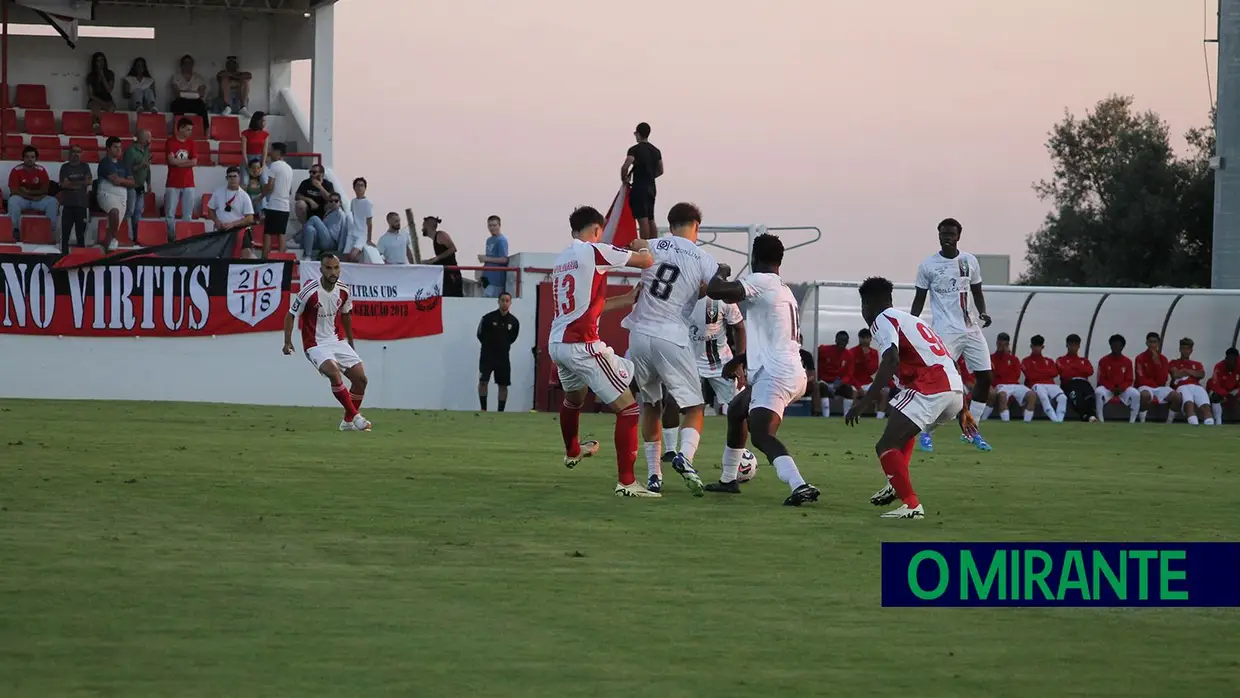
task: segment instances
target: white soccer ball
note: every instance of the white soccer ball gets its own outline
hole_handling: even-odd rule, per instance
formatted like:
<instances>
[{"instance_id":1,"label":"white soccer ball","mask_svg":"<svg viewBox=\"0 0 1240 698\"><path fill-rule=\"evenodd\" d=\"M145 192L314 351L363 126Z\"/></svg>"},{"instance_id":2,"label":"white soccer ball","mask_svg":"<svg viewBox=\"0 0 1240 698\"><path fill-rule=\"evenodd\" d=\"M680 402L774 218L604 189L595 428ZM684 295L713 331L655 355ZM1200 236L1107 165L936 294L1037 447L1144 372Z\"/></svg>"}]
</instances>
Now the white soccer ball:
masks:
<instances>
[{"instance_id":1,"label":"white soccer ball","mask_svg":"<svg viewBox=\"0 0 1240 698\"><path fill-rule=\"evenodd\" d=\"M747 449L742 452L737 481L740 482L747 482L753 479L756 474L758 463L756 456Z\"/></svg>"}]
</instances>

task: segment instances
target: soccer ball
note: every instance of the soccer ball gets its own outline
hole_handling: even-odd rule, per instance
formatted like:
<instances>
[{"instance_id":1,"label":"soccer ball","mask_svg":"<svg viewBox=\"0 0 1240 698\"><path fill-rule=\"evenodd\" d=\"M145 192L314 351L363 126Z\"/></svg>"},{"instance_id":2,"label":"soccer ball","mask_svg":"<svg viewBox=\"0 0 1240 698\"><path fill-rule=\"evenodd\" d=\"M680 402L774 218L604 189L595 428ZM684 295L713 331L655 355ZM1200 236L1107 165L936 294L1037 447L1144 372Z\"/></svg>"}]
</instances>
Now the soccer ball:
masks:
<instances>
[{"instance_id":1,"label":"soccer ball","mask_svg":"<svg viewBox=\"0 0 1240 698\"><path fill-rule=\"evenodd\" d=\"M753 479L756 474L758 463L757 459L752 452L747 449L742 452L737 479L738 482L747 482Z\"/></svg>"}]
</instances>

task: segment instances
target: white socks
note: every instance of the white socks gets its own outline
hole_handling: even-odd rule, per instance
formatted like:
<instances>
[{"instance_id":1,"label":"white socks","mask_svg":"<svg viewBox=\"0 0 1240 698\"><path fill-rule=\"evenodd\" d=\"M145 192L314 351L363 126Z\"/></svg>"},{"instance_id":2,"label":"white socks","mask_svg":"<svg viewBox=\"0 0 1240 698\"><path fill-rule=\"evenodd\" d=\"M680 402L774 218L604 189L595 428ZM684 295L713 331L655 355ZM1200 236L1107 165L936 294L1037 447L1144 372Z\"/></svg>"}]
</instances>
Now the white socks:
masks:
<instances>
[{"instance_id":1,"label":"white socks","mask_svg":"<svg viewBox=\"0 0 1240 698\"><path fill-rule=\"evenodd\" d=\"M1212 403L1211 406L1214 424L1222 424L1222 419L1223 407L1221 403Z\"/></svg>"},{"instance_id":2,"label":"white socks","mask_svg":"<svg viewBox=\"0 0 1240 698\"><path fill-rule=\"evenodd\" d=\"M1006 408L1000 412L1000 417L1002 422L1008 422L1010 419L1010 410Z\"/></svg>"},{"instance_id":3,"label":"white socks","mask_svg":"<svg viewBox=\"0 0 1240 698\"><path fill-rule=\"evenodd\" d=\"M1025 408L1023 412L1023 418L1024 422L1028 423L1032 422L1034 415L1035 410L1031 408Z\"/></svg>"},{"instance_id":4,"label":"white socks","mask_svg":"<svg viewBox=\"0 0 1240 698\"><path fill-rule=\"evenodd\" d=\"M852 407L853 401L852 399L843 399L842 402L842 414L846 415Z\"/></svg>"},{"instance_id":5,"label":"white socks","mask_svg":"<svg viewBox=\"0 0 1240 698\"><path fill-rule=\"evenodd\" d=\"M790 490L794 491L806 482L800 473L794 461L790 456L784 455L774 459L773 465L780 480L786 483L790 486Z\"/></svg>"},{"instance_id":6,"label":"white socks","mask_svg":"<svg viewBox=\"0 0 1240 698\"><path fill-rule=\"evenodd\" d=\"M657 475L662 480L659 442L644 442L644 449L648 466L648 477Z\"/></svg>"},{"instance_id":7,"label":"white socks","mask_svg":"<svg viewBox=\"0 0 1240 698\"><path fill-rule=\"evenodd\" d=\"M1194 414L1187 416L1186 420L1189 425L1198 425L1199 423L1198 417Z\"/></svg>"},{"instance_id":8,"label":"white socks","mask_svg":"<svg viewBox=\"0 0 1240 698\"><path fill-rule=\"evenodd\" d=\"M678 445L677 440L679 428L675 427L672 428L663 428L662 433L663 453L673 452L678 452Z\"/></svg>"},{"instance_id":9,"label":"white socks","mask_svg":"<svg viewBox=\"0 0 1240 698\"><path fill-rule=\"evenodd\" d=\"M831 398L820 398L820 404L823 417L829 417L831 412L830 406L831 406Z\"/></svg>"},{"instance_id":10,"label":"white socks","mask_svg":"<svg viewBox=\"0 0 1240 698\"><path fill-rule=\"evenodd\" d=\"M1055 421L1059 422L1063 422L1066 416L1067 402L1067 395L1063 395L1059 397L1059 401L1055 408Z\"/></svg>"},{"instance_id":11,"label":"white socks","mask_svg":"<svg viewBox=\"0 0 1240 698\"><path fill-rule=\"evenodd\" d=\"M739 467L743 451L743 449L735 449L725 446L722 459L722 474L720 480L725 483L732 482L737 479Z\"/></svg>"},{"instance_id":12,"label":"white socks","mask_svg":"<svg viewBox=\"0 0 1240 698\"><path fill-rule=\"evenodd\" d=\"M987 407L985 402L974 401L971 402L969 412L976 422L984 421Z\"/></svg>"},{"instance_id":13,"label":"white socks","mask_svg":"<svg viewBox=\"0 0 1240 698\"><path fill-rule=\"evenodd\" d=\"M691 464L694 459L701 437L700 433L691 428L682 428L680 431L680 442L679 451Z\"/></svg>"},{"instance_id":14,"label":"white socks","mask_svg":"<svg viewBox=\"0 0 1240 698\"><path fill-rule=\"evenodd\" d=\"M982 414L980 421L984 421L989 419L993 412L993 408L988 405L986 405Z\"/></svg>"}]
</instances>

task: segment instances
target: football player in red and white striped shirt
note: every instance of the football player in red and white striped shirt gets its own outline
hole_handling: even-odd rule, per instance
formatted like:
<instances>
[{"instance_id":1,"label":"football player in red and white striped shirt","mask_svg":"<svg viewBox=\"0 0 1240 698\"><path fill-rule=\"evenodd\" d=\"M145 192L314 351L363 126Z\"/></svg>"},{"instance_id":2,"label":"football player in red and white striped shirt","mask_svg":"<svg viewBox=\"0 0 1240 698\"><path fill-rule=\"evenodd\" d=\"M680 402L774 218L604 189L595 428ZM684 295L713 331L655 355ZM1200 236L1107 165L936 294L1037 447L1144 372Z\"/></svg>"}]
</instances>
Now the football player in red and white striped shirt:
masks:
<instances>
[{"instance_id":1,"label":"football player in red and white striped shirt","mask_svg":"<svg viewBox=\"0 0 1240 698\"><path fill-rule=\"evenodd\" d=\"M891 411L883 433L876 446L876 452L889 483L871 497L871 503L877 506L886 505L898 498L903 502L899 508L882 514L884 518L924 518L924 510L911 484L909 464L918 434L931 432L939 426L956 420L964 405L963 383L948 349L941 338L925 323L915 316L892 307L893 284L883 277L870 277L859 288L864 319L870 323L876 349L881 357L877 373L871 387L846 416L846 424L857 424L861 413L878 400L883 386L898 372L905 389L891 403Z\"/></svg>"},{"instance_id":2,"label":"football player in red and white striped shirt","mask_svg":"<svg viewBox=\"0 0 1240 698\"><path fill-rule=\"evenodd\" d=\"M299 318L304 354L317 370L329 380L334 396L344 409L344 417L339 426L340 431L370 431L372 424L358 412L363 400L367 382L362 360L353 347L354 340L351 323L352 301L351 290L339 281L341 271L339 258L331 252L322 255L320 266L320 278L307 282L290 302L290 310L285 320L283 353L290 356L295 350L292 335L295 320ZM340 329L344 330L345 340L341 340ZM349 388L345 386L344 378L349 379Z\"/></svg>"}]
</instances>

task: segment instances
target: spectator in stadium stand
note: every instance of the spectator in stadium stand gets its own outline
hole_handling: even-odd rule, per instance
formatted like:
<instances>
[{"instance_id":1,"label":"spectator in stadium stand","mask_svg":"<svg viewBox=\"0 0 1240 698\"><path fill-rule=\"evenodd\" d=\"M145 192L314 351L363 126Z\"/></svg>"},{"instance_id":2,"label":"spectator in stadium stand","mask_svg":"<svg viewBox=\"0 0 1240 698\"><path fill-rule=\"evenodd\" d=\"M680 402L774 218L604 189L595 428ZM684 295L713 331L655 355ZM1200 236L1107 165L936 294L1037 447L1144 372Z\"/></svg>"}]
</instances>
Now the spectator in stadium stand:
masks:
<instances>
[{"instance_id":1,"label":"spectator in stadium stand","mask_svg":"<svg viewBox=\"0 0 1240 698\"><path fill-rule=\"evenodd\" d=\"M1169 362L1171 380L1182 406L1182 411L1189 425L1197 425L1203 421L1206 426L1215 424L1211 411L1210 399L1205 387L1200 384L1206 376L1203 364L1191 358L1195 342L1187 336L1179 341L1179 357Z\"/></svg>"},{"instance_id":2,"label":"spectator in stadium stand","mask_svg":"<svg viewBox=\"0 0 1240 698\"><path fill-rule=\"evenodd\" d=\"M167 172L164 197L164 211L167 224L168 242L174 241L178 207L180 203L180 219L189 221L193 216L196 196L194 170L198 163L197 146L192 137L193 131L193 121L183 117L177 121L175 136L167 139L165 146L167 165Z\"/></svg>"},{"instance_id":3,"label":"spectator in stadium stand","mask_svg":"<svg viewBox=\"0 0 1240 698\"><path fill-rule=\"evenodd\" d=\"M1161 354L1161 338L1157 332L1149 332L1146 338L1147 350L1138 355L1135 360L1135 381L1140 397L1139 422L1146 422L1147 410L1151 405L1165 402L1168 406L1167 423L1173 422L1180 403L1180 396L1172 390L1169 384L1170 378L1170 367L1167 358Z\"/></svg>"},{"instance_id":4,"label":"spectator in stadium stand","mask_svg":"<svg viewBox=\"0 0 1240 698\"><path fill-rule=\"evenodd\" d=\"M1093 364L1086 358L1080 355L1081 338L1076 334L1069 334L1066 339L1066 353L1055 361L1060 375L1060 385L1081 421L1095 422L1097 418L1094 386L1088 381L1094 372Z\"/></svg>"},{"instance_id":5,"label":"spectator in stadium stand","mask_svg":"<svg viewBox=\"0 0 1240 698\"><path fill-rule=\"evenodd\" d=\"M852 387L854 395L868 390L877 371L880 358L877 351L871 347L872 337L871 331L867 328L863 328L858 331L858 344L849 350L848 363L852 371L852 375L849 382ZM891 386L881 388L881 397L876 409L876 418L881 419L885 418L885 414L891 393Z\"/></svg>"},{"instance_id":6,"label":"spectator in stadium stand","mask_svg":"<svg viewBox=\"0 0 1240 698\"><path fill-rule=\"evenodd\" d=\"M220 110L223 115L229 115L235 112L243 116L248 116L248 102L252 77L250 72L241 70L236 56L227 56L224 69L217 74L219 93Z\"/></svg>"},{"instance_id":7,"label":"spectator in stadium stand","mask_svg":"<svg viewBox=\"0 0 1240 698\"><path fill-rule=\"evenodd\" d=\"M21 212L28 210L40 211L51 220L53 230L56 230L58 202L56 198L49 195L50 177L45 168L38 164L38 151L35 147L27 145L22 149L22 163L12 169L8 182L11 195L8 201L8 209L15 241L21 242L20 222Z\"/></svg>"},{"instance_id":8,"label":"spectator in stadium stand","mask_svg":"<svg viewBox=\"0 0 1240 698\"><path fill-rule=\"evenodd\" d=\"M265 204L264 189L270 177L264 167L262 158L250 158L242 177L243 188L250 197L255 211L257 220L262 221L261 214Z\"/></svg>"},{"instance_id":9,"label":"spectator in stadium stand","mask_svg":"<svg viewBox=\"0 0 1240 698\"><path fill-rule=\"evenodd\" d=\"M116 108L113 93L115 86L115 73L109 69L106 57L102 52L95 52L91 58L90 68L86 79L88 99L87 106L94 117L96 128L99 123L99 114L107 112L113 112Z\"/></svg>"},{"instance_id":10,"label":"spectator in stadium stand","mask_svg":"<svg viewBox=\"0 0 1240 698\"><path fill-rule=\"evenodd\" d=\"M1043 353L1045 342L1043 335L1033 335L1030 342L1031 353L1022 362L1022 369L1026 378L1026 384L1031 390L1032 397L1039 401L1047 418L1054 422L1063 422L1068 402L1066 394L1056 382L1060 377L1057 363ZM1031 421L1035 409L1031 407L1025 410L1024 418L1026 422ZM1027 399L1027 404L1032 403L1034 399Z\"/></svg>"},{"instance_id":11,"label":"spectator in stadium stand","mask_svg":"<svg viewBox=\"0 0 1240 698\"><path fill-rule=\"evenodd\" d=\"M69 147L69 160L61 166L59 174L60 181L62 210L61 233L61 251L68 255L71 232L76 232L77 246L86 247L85 235L90 215L89 211L92 177L90 166L81 161L82 149L79 145L74 144Z\"/></svg>"},{"instance_id":12,"label":"spectator in stadium stand","mask_svg":"<svg viewBox=\"0 0 1240 698\"><path fill-rule=\"evenodd\" d=\"M270 136L267 130L267 118L264 112L254 112L250 119L249 127L241 132L243 153L247 161L251 162L255 159L259 160L261 166L266 166L268 150L267 144ZM243 173L243 183L248 183L248 177L247 173Z\"/></svg>"},{"instance_id":13,"label":"spectator in stadium stand","mask_svg":"<svg viewBox=\"0 0 1240 698\"><path fill-rule=\"evenodd\" d=\"M657 235L657 226L654 219L654 213L656 194L656 179L663 174L663 163L660 150L648 141L652 129L648 123L642 122L635 129L634 136L637 142L628 149L621 173L622 182L630 185L629 200L631 211L639 227L639 236L644 239L654 239Z\"/></svg>"},{"instance_id":14,"label":"spectator in stadium stand","mask_svg":"<svg viewBox=\"0 0 1240 698\"><path fill-rule=\"evenodd\" d=\"M304 225L311 216L321 216L325 214L327 200L334 191L334 185L329 181L325 179L325 168L317 163L309 168L309 177L300 184L296 192L296 214L299 221Z\"/></svg>"},{"instance_id":15,"label":"spectator in stadium stand","mask_svg":"<svg viewBox=\"0 0 1240 698\"><path fill-rule=\"evenodd\" d=\"M1098 366L1098 386L1095 391L1095 405L1096 415L1099 422L1105 422L1104 406L1113 398L1117 398L1130 409L1130 423L1136 422L1140 405L1140 395L1133 386L1134 376L1133 362L1123 354L1127 339L1117 333L1109 338L1110 353L1100 358Z\"/></svg>"},{"instance_id":16,"label":"spectator in stadium stand","mask_svg":"<svg viewBox=\"0 0 1240 698\"><path fill-rule=\"evenodd\" d=\"M262 244L263 251L262 258L267 259L273 246L281 253L285 251L285 237L289 220L293 187L293 171L284 159L287 147L281 142L273 142L269 149L269 164L266 169L268 178L264 187L264 207L263 214L265 235Z\"/></svg>"},{"instance_id":17,"label":"spectator in stadium stand","mask_svg":"<svg viewBox=\"0 0 1240 698\"><path fill-rule=\"evenodd\" d=\"M478 256L478 261L485 266L507 267L509 260L508 241L501 231L501 218L497 215L490 215L487 220L487 224L489 236L486 241L484 254ZM507 273L503 271L484 271L482 275L483 293L484 297L493 297L498 298L506 290L506 279Z\"/></svg>"},{"instance_id":18,"label":"spectator in stadium stand","mask_svg":"<svg viewBox=\"0 0 1240 698\"><path fill-rule=\"evenodd\" d=\"M98 207L107 214L106 234L107 240L100 239L98 243L108 251L115 250L118 245L118 230L127 210L129 195L135 184L131 173L123 163L121 140L113 135L106 140L106 155L101 161L98 167L99 185L97 195Z\"/></svg>"},{"instance_id":19,"label":"spectator in stadium stand","mask_svg":"<svg viewBox=\"0 0 1240 698\"><path fill-rule=\"evenodd\" d=\"M213 223L216 230L232 230L252 227L254 223L254 211L251 198L241 187L241 177L240 168L231 165L226 171L226 185L214 192L208 202L205 214Z\"/></svg>"},{"instance_id":20,"label":"spectator in stadium stand","mask_svg":"<svg viewBox=\"0 0 1240 698\"><path fill-rule=\"evenodd\" d=\"M497 412L504 412L510 381L510 348L519 336L520 326L518 319L509 312L512 298L510 294L505 291L498 296L498 308L485 314L481 319L476 332L480 345L478 396L481 411L487 411L488 387L492 374L498 387L497 404Z\"/></svg>"},{"instance_id":21,"label":"spectator in stadium stand","mask_svg":"<svg viewBox=\"0 0 1240 698\"><path fill-rule=\"evenodd\" d=\"M1010 351L1010 334L1001 331L996 337L996 351L991 354L993 383L994 406L999 412L1001 420L1005 422L1010 421L1010 403L1013 399L1019 404L1024 404L1030 393L1029 389L1021 383L1022 366L1019 358Z\"/></svg>"},{"instance_id":22,"label":"spectator in stadium stand","mask_svg":"<svg viewBox=\"0 0 1240 698\"><path fill-rule=\"evenodd\" d=\"M155 107L156 95L155 82L149 71L145 58L138 57L133 60L131 67L122 84L122 96L129 100L129 107L130 111L153 113L157 111Z\"/></svg>"},{"instance_id":23,"label":"spectator in stadium stand","mask_svg":"<svg viewBox=\"0 0 1240 698\"><path fill-rule=\"evenodd\" d=\"M443 297L463 297L463 281L461 271L452 267L458 266L456 255L457 248L451 237L446 231L438 230L438 226L442 221L438 217L429 216L423 219L423 235L431 239L435 256L425 263L430 264L438 264L444 266L444 280Z\"/></svg>"},{"instance_id":24,"label":"spectator in stadium stand","mask_svg":"<svg viewBox=\"0 0 1240 698\"><path fill-rule=\"evenodd\" d=\"M306 259L316 259L315 252L331 251L338 256L342 255L349 239L349 216L343 209L340 195L332 193L327 202L327 209L323 217L315 216L310 218L302 229L301 244Z\"/></svg>"},{"instance_id":25,"label":"spectator in stadium stand","mask_svg":"<svg viewBox=\"0 0 1240 698\"><path fill-rule=\"evenodd\" d=\"M353 188L355 197L351 204L348 217L349 226L348 231L348 237L342 257L344 261L360 263L365 261L365 247L372 244L373 216L373 202L366 197L368 185L366 178L358 177L353 182Z\"/></svg>"},{"instance_id":26,"label":"spectator in stadium stand","mask_svg":"<svg viewBox=\"0 0 1240 698\"><path fill-rule=\"evenodd\" d=\"M1223 421L1223 406L1234 407L1240 394L1240 352L1234 346L1225 351L1225 358L1214 366L1213 373L1207 384L1207 389L1210 394L1212 414L1216 425L1221 425Z\"/></svg>"},{"instance_id":27,"label":"spectator in stadium stand","mask_svg":"<svg viewBox=\"0 0 1240 698\"><path fill-rule=\"evenodd\" d=\"M131 236L136 235L138 224L144 215L145 201L145 193L150 185L150 175L151 155L150 151L151 133L146 129L139 129L135 135L135 140L125 151L123 160L126 167L130 170L135 186L129 190L129 197L126 210L126 218L130 223L130 230Z\"/></svg>"},{"instance_id":28,"label":"spectator in stadium stand","mask_svg":"<svg viewBox=\"0 0 1240 698\"><path fill-rule=\"evenodd\" d=\"M852 399L855 393L848 379L853 370L849 362L849 334L845 331L837 331L834 345L820 345L817 349L817 374L816 379L819 383L822 414L825 418L830 416L832 398L838 396L843 400L841 414L847 414L852 404Z\"/></svg>"},{"instance_id":29,"label":"spectator in stadium stand","mask_svg":"<svg viewBox=\"0 0 1240 698\"><path fill-rule=\"evenodd\" d=\"M173 76L170 81L173 98L170 104L170 111L175 115L196 114L202 118L204 127L209 134L209 117L206 99L206 84L202 77L194 71L194 59L187 54L180 59L179 69Z\"/></svg>"},{"instance_id":30,"label":"spectator in stadium stand","mask_svg":"<svg viewBox=\"0 0 1240 698\"><path fill-rule=\"evenodd\" d=\"M395 212L390 212L386 218L388 229L378 240L377 247L383 259L385 264L414 264L415 260L412 247L413 241L409 231L402 229L400 216Z\"/></svg>"}]
</instances>

